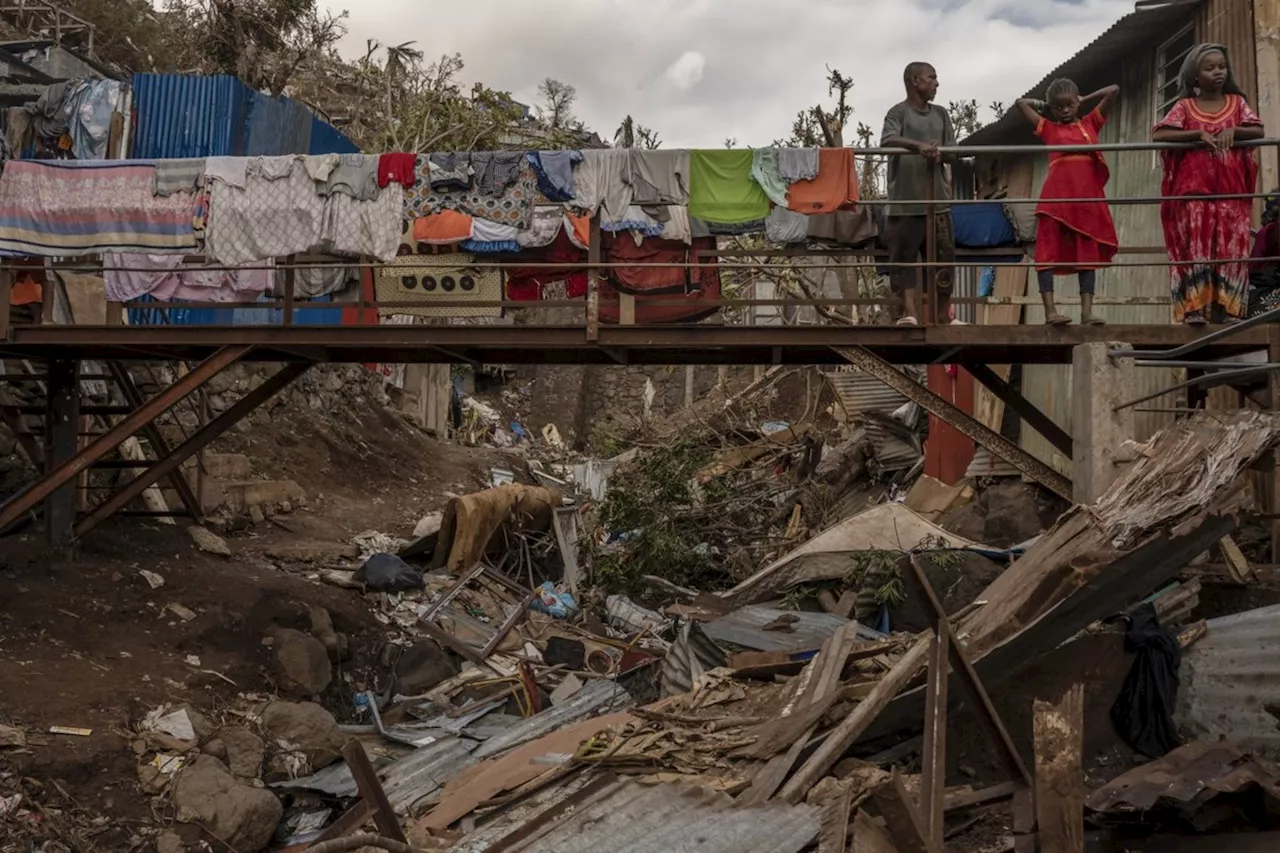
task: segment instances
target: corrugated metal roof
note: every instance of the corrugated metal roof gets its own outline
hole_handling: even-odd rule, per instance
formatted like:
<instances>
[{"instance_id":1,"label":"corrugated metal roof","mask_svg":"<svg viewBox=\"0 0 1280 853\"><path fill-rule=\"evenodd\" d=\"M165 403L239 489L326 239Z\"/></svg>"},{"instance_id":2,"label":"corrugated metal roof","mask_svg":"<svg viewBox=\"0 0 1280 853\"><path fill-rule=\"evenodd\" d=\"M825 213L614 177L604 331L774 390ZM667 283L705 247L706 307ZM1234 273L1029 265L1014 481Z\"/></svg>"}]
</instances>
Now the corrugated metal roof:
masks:
<instances>
[{"instance_id":1,"label":"corrugated metal roof","mask_svg":"<svg viewBox=\"0 0 1280 853\"><path fill-rule=\"evenodd\" d=\"M477 763L478 759L472 753L475 743L464 739L448 737L410 753L392 764L379 774L384 789L393 808L400 814L416 814L416 806L441 788L450 780Z\"/></svg>"},{"instance_id":2,"label":"corrugated metal roof","mask_svg":"<svg viewBox=\"0 0 1280 853\"><path fill-rule=\"evenodd\" d=\"M747 808L737 806L728 795L688 785L659 785L648 787L626 781L617 783L574 807L568 814L557 820L547 821L548 827L528 840L503 848L511 853L639 853L798 853L817 838L821 825L818 809L811 806L776 804Z\"/></svg>"},{"instance_id":3,"label":"corrugated metal roof","mask_svg":"<svg viewBox=\"0 0 1280 853\"><path fill-rule=\"evenodd\" d=\"M314 155L334 153L359 153L359 147L351 140L331 124L313 115L308 154Z\"/></svg>"},{"instance_id":4,"label":"corrugated metal roof","mask_svg":"<svg viewBox=\"0 0 1280 853\"><path fill-rule=\"evenodd\" d=\"M606 679L592 679L568 701L562 704L545 709L512 728L489 739L476 751L475 758L481 759L493 756L589 717L615 712L631 706L634 702L629 693L614 682Z\"/></svg>"},{"instance_id":5,"label":"corrugated metal roof","mask_svg":"<svg viewBox=\"0 0 1280 853\"><path fill-rule=\"evenodd\" d=\"M1100 85L1115 82L1117 70L1124 60L1142 46L1161 41L1178 28L1191 21L1203 0L1176 0L1164 6L1136 11L1125 16L1069 59L1054 69L1020 97L1043 97L1049 83L1062 76L1075 80L1082 92L1092 91ZM1011 104L1004 117L960 141L962 145L983 145L1032 143L1036 140L1029 124Z\"/></svg>"},{"instance_id":6,"label":"corrugated metal roof","mask_svg":"<svg viewBox=\"0 0 1280 853\"><path fill-rule=\"evenodd\" d=\"M257 92L251 91L247 93L245 156L272 156L309 153L311 145L311 135L314 116L304 105L285 97L273 97Z\"/></svg>"},{"instance_id":7,"label":"corrugated metal roof","mask_svg":"<svg viewBox=\"0 0 1280 853\"><path fill-rule=\"evenodd\" d=\"M1275 759L1280 759L1280 736L1276 719L1264 710L1266 705L1280 706L1280 605L1252 610L1208 621L1206 635L1183 653L1178 713L1179 723L1195 736L1209 740L1226 738L1246 748L1256 750Z\"/></svg>"},{"instance_id":8,"label":"corrugated metal roof","mask_svg":"<svg viewBox=\"0 0 1280 853\"><path fill-rule=\"evenodd\" d=\"M711 640L696 622L688 621L681 626L679 635L663 657L661 672L662 696L669 696L689 692L694 682L702 673L725 665L727 658L724 651Z\"/></svg>"},{"instance_id":9,"label":"corrugated metal roof","mask_svg":"<svg viewBox=\"0 0 1280 853\"><path fill-rule=\"evenodd\" d=\"M863 425L875 459L884 470L897 470L909 467L921 457L920 449L897 435L884 423L884 419L909 401L906 397L863 371L849 369L830 372L825 375L849 417L859 420Z\"/></svg>"},{"instance_id":10,"label":"corrugated metal roof","mask_svg":"<svg viewBox=\"0 0 1280 853\"><path fill-rule=\"evenodd\" d=\"M817 649L840 628L851 621L835 614L800 611L786 611L760 605L753 605L740 608L721 618L703 625L704 632L712 640L758 651L803 651ZM784 617L795 617L790 630L765 630L764 626ZM869 640L881 639L885 636L865 626L859 626L859 636Z\"/></svg>"},{"instance_id":11,"label":"corrugated metal roof","mask_svg":"<svg viewBox=\"0 0 1280 853\"><path fill-rule=\"evenodd\" d=\"M1256 786L1262 789L1274 807L1280 807L1280 769L1265 759L1258 758L1236 745L1228 742L1211 743L1196 741L1173 751L1163 758L1134 768L1093 792L1085 804L1093 811L1114 813L1145 812L1162 803L1175 807L1182 813L1196 809L1218 795L1239 792Z\"/></svg>"}]
</instances>

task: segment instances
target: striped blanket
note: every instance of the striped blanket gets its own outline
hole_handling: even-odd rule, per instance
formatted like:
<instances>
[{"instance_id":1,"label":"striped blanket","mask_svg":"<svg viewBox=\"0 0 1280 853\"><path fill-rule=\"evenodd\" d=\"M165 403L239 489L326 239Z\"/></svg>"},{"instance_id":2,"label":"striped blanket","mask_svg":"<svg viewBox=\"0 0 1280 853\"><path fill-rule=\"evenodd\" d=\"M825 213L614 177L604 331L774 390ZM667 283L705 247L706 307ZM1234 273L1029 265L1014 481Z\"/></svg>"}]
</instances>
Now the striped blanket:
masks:
<instances>
[{"instance_id":1,"label":"striped blanket","mask_svg":"<svg viewBox=\"0 0 1280 853\"><path fill-rule=\"evenodd\" d=\"M34 161L12 160L5 164L0 183L0 251L41 256L69 256L109 251L154 254L191 251L197 247L193 226L194 197L182 191L166 197L154 196L155 165L147 161Z\"/></svg>"}]
</instances>

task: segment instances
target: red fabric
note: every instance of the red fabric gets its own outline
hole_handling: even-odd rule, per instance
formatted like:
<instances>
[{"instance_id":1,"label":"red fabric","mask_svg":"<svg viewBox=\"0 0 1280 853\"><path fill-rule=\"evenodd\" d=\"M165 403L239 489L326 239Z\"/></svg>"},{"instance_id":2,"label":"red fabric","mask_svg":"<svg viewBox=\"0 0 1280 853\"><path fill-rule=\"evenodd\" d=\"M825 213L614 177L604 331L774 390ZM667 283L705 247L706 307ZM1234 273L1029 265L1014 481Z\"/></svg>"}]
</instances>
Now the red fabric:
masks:
<instances>
[{"instance_id":1,"label":"red fabric","mask_svg":"<svg viewBox=\"0 0 1280 853\"><path fill-rule=\"evenodd\" d=\"M720 310L719 306L706 304L721 299L720 279L718 268L715 264L701 264L692 269L695 290L683 293L636 295L636 321L637 325L668 323L696 322L714 314ZM600 288L600 301L599 315L602 322L615 325L619 320L619 306L617 302L617 290L603 281ZM714 238L694 239L694 249L709 248L706 244L714 242Z\"/></svg>"},{"instance_id":2,"label":"red fabric","mask_svg":"<svg viewBox=\"0 0 1280 853\"><path fill-rule=\"evenodd\" d=\"M1250 257L1255 259L1266 258L1272 258L1280 256L1280 223L1272 222L1263 226L1255 236L1253 248ZM1255 261L1250 264L1250 272L1261 272L1277 261Z\"/></svg>"},{"instance_id":3,"label":"red fabric","mask_svg":"<svg viewBox=\"0 0 1280 853\"><path fill-rule=\"evenodd\" d=\"M690 246L682 242L653 237L645 237L638 246L629 231L616 234L604 234L602 248L609 262L623 264L630 262L638 264L677 264L681 266L655 267L612 266L608 268L608 279L618 289L624 292L637 294L682 293L691 289ZM706 248L707 237L694 241L694 248Z\"/></svg>"},{"instance_id":4,"label":"red fabric","mask_svg":"<svg viewBox=\"0 0 1280 853\"><path fill-rule=\"evenodd\" d=\"M928 437L925 448L925 473L948 485L954 485L964 479L975 454L975 445L972 440L940 418L930 414ZM928 365L928 388L971 416L974 406L974 379L967 371L943 365Z\"/></svg>"},{"instance_id":5,"label":"red fabric","mask_svg":"<svg viewBox=\"0 0 1280 853\"><path fill-rule=\"evenodd\" d=\"M1068 199L1104 198L1109 169L1101 153L1056 153L1050 153L1048 174L1036 209L1037 233L1035 260L1038 269L1051 269L1061 274L1107 266L1118 250L1118 237L1109 207L1105 202L1064 203ZM1036 134L1048 145L1095 144L1107 118L1097 109L1069 125L1041 120L1036 128Z\"/></svg>"},{"instance_id":6,"label":"red fabric","mask_svg":"<svg viewBox=\"0 0 1280 853\"><path fill-rule=\"evenodd\" d=\"M414 186L416 182L416 163L417 155L412 153L385 153L380 156L377 175L378 185L383 188L393 181L401 184L406 188Z\"/></svg>"},{"instance_id":7,"label":"red fabric","mask_svg":"<svg viewBox=\"0 0 1280 853\"><path fill-rule=\"evenodd\" d=\"M1175 321L1181 321L1190 312L1206 312L1217 304L1229 317L1243 317L1248 280L1248 262L1225 264L1204 263L1216 259L1245 258L1251 254L1250 233L1252 206L1250 199L1196 200L1195 196L1214 194L1241 194L1255 192L1259 169L1252 149L1233 148L1222 153L1205 148L1162 152L1163 168L1161 218L1170 261ZM1156 129L1203 130L1216 134L1227 128L1262 125L1243 97L1228 94L1224 108L1216 113L1203 112L1194 99L1183 99L1156 125Z\"/></svg>"},{"instance_id":8,"label":"red fabric","mask_svg":"<svg viewBox=\"0 0 1280 853\"><path fill-rule=\"evenodd\" d=\"M560 265L553 267L509 267L506 271L506 289L509 298L515 301L533 301L540 298L542 285L564 280L566 284L566 290L571 299L586 293L586 273L580 268L586 259L586 253L572 243L566 231L562 229L553 241L545 247L527 250L521 254L521 259L530 263ZM577 279L581 279L581 293L572 292L578 287Z\"/></svg>"}]
</instances>

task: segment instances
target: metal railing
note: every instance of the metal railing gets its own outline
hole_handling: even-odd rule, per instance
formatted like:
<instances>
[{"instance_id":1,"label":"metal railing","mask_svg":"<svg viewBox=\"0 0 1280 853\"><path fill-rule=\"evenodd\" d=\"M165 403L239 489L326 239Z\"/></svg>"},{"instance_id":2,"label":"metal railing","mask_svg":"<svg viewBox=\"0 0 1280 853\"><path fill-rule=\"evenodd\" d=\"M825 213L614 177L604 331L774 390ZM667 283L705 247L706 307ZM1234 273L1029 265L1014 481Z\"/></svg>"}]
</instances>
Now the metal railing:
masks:
<instances>
[{"instance_id":1,"label":"metal railing","mask_svg":"<svg viewBox=\"0 0 1280 853\"><path fill-rule=\"evenodd\" d=\"M927 229L923 256L918 261L889 263L886 250L873 246L830 248L762 248L723 245L715 249L693 249L679 262L643 263L602 259L599 222L591 228L592 244L586 253L588 260L572 264L468 255L464 267L477 270L572 270L589 275L586 298L539 300L438 298L427 301L378 301L374 281L381 269L412 276L417 268L335 258L292 256L275 262L235 267L203 264L199 255L187 259L203 271L276 270L283 280L278 298L227 302L139 301L108 304L108 325L123 324L125 309L145 309L163 314L183 309L262 309L282 311L279 326L297 326L297 311L355 311L349 325L376 325L379 317L428 308L439 314L487 312L494 316L538 309L572 309L583 314L589 340L602 321L601 311L621 324L637 323L636 309L681 308L700 313L761 307L813 310L825 318L857 323L854 310L840 316L836 309L893 308L902 302L895 294L823 296L828 283L819 281L795 293L789 282L805 272L840 276L848 271L916 269L927 282L938 269L1033 268L1024 243L978 249L957 247L955 261L940 261L933 228ZM719 295L708 294L693 286L681 294L608 293L608 272L615 269L685 269L691 281L708 264L721 274ZM987 155L1034 155L1191 150L1200 146L1190 143L1137 142L1066 146L1020 145L990 146L950 146L939 149L944 158L972 158ZM317 302L297 297L296 270L345 268L361 270L360 290L354 300ZM859 206L876 207L892 203L922 205L928 218L943 208L978 204L1035 205L1039 198L932 198L933 181L928 182L929 191L923 199L860 198ZM1121 270L1173 266L1162 246L1121 246L1117 255L1147 259L1113 261L1107 268ZM953 295L951 304L992 307L1040 304L1037 295L994 297ZM1154 205L1180 202L1180 198L1157 195L1090 199L1052 199L1054 205L1095 203L1104 200L1110 205ZM90 259L74 259L50 264L59 271L88 273L147 272L142 266L106 267ZM1099 296L1094 305L1169 305L1167 297ZM8 309L12 275L0 274L0 329L9 329ZM856 158L922 155L902 149L876 147L851 149ZM938 323L933 287L920 286L924 324ZM1269 314L1205 336L1201 341L1211 341L1259 323L1280 319ZM1204 259L1196 264L1280 263L1280 257ZM755 298L745 294L763 282L788 292L783 298ZM1192 197L1185 200L1252 200L1270 196L1267 192ZM1240 141L1237 147L1255 149L1280 148L1280 139ZM1165 356L1173 359L1194 351L1191 344ZM931 175L939 167L931 161Z\"/></svg>"}]
</instances>

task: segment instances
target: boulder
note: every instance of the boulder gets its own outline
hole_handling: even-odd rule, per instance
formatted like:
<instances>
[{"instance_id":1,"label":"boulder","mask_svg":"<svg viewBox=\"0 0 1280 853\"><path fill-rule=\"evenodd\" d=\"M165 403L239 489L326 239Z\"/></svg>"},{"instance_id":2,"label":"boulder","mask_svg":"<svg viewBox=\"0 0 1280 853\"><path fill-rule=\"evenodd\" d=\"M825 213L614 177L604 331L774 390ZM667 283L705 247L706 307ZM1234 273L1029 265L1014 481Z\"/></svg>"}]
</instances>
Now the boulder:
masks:
<instances>
[{"instance_id":1,"label":"boulder","mask_svg":"<svg viewBox=\"0 0 1280 853\"><path fill-rule=\"evenodd\" d=\"M308 634L294 629L274 628L268 635L272 642L277 673L282 690L287 693L300 694L310 697L322 694L332 681L332 667L328 653L321 642Z\"/></svg>"},{"instance_id":2,"label":"boulder","mask_svg":"<svg viewBox=\"0 0 1280 853\"><path fill-rule=\"evenodd\" d=\"M261 720L264 729L272 740L284 742L304 753L313 769L320 769L338 760L346 739L338 727L335 718L324 708L314 703L273 702L262 711Z\"/></svg>"},{"instance_id":3,"label":"boulder","mask_svg":"<svg viewBox=\"0 0 1280 853\"><path fill-rule=\"evenodd\" d=\"M158 837L156 843L156 853L186 853L186 846L181 837L175 833L169 832L165 832Z\"/></svg>"},{"instance_id":4,"label":"boulder","mask_svg":"<svg viewBox=\"0 0 1280 853\"><path fill-rule=\"evenodd\" d=\"M219 733L217 739L223 744L229 769L234 776L242 780L256 779L260 774L265 753L263 740L245 727L232 726L223 728Z\"/></svg>"},{"instance_id":5,"label":"boulder","mask_svg":"<svg viewBox=\"0 0 1280 853\"><path fill-rule=\"evenodd\" d=\"M459 666L448 653L437 643L431 640L421 640L404 651L396 662L395 670L394 693L405 696L414 696L423 694L448 679L459 674Z\"/></svg>"},{"instance_id":6,"label":"boulder","mask_svg":"<svg viewBox=\"0 0 1280 853\"><path fill-rule=\"evenodd\" d=\"M220 537L211 531L201 526L190 526L187 531L198 549L204 552L225 558L229 558L233 555L226 542Z\"/></svg>"},{"instance_id":7,"label":"boulder","mask_svg":"<svg viewBox=\"0 0 1280 853\"><path fill-rule=\"evenodd\" d=\"M283 806L273 793L238 782L218 760L210 756L201 755L179 773L173 788L173 800L177 810L177 819L181 822L203 824L215 836L240 853L257 853L267 847L283 814Z\"/></svg>"}]
</instances>

